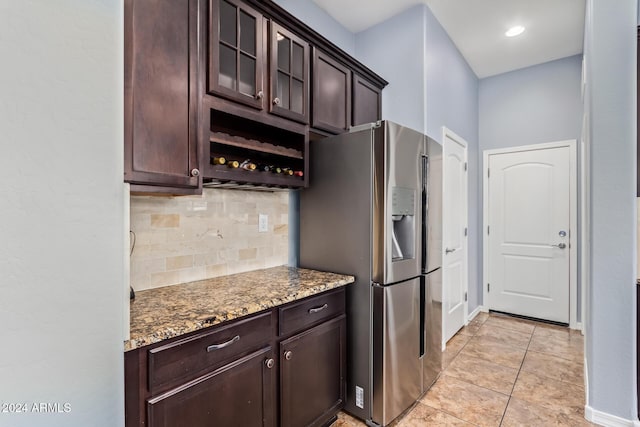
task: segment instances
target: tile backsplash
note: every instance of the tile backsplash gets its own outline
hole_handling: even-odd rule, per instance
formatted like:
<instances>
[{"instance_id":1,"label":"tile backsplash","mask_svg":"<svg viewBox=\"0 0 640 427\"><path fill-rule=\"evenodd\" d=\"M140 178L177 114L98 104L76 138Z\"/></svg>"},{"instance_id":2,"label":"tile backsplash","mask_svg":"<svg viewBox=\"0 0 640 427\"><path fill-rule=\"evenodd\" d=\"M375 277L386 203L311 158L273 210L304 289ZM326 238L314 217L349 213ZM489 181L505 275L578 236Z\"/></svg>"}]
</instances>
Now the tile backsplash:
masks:
<instances>
[{"instance_id":1,"label":"tile backsplash","mask_svg":"<svg viewBox=\"0 0 640 427\"><path fill-rule=\"evenodd\" d=\"M131 258L131 284L135 291L287 264L288 258L288 219L289 197L287 192L265 192L204 188L202 196L161 197L151 196L131 196L130 211L130 227L135 234L136 242ZM259 232L259 214L267 215L269 231Z\"/></svg>"}]
</instances>

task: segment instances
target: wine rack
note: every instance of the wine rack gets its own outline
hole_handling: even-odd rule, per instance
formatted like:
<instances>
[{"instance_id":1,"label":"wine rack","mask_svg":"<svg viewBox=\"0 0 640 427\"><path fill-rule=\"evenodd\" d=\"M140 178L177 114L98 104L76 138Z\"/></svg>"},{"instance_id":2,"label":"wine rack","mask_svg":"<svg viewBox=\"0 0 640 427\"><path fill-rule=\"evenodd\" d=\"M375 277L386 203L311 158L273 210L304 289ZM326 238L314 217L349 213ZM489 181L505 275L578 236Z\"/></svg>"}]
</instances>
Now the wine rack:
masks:
<instances>
[{"instance_id":1,"label":"wine rack","mask_svg":"<svg viewBox=\"0 0 640 427\"><path fill-rule=\"evenodd\" d=\"M253 186L262 188L300 188L308 186L308 133L298 133L256 122L224 112L211 109L208 133L208 143L205 148L204 185L216 185L221 187L242 186L246 188ZM255 164L255 170L249 170L232 165Z\"/></svg>"}]
</instances>

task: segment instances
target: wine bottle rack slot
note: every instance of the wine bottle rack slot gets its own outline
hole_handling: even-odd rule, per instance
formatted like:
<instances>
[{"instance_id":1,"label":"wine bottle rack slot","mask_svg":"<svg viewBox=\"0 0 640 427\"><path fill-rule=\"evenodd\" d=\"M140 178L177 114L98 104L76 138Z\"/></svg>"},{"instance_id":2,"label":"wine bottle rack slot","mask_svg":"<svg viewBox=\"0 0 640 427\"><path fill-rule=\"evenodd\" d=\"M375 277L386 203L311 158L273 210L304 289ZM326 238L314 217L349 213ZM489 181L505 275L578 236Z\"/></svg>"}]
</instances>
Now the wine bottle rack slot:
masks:
<instances>
[{"instance_id":1,"label":"wine bottle rack slot","mask_svg":"<svg viewBox=\"0 0 640 427\"><path fill-rule=\"evenodd\" d=\"M281 156L290 157L296 159L303 159L304 157L302 151L255 140L218 132L211 132L210 141L215 143L248 149Z\"/></svg>"}]
</instances>

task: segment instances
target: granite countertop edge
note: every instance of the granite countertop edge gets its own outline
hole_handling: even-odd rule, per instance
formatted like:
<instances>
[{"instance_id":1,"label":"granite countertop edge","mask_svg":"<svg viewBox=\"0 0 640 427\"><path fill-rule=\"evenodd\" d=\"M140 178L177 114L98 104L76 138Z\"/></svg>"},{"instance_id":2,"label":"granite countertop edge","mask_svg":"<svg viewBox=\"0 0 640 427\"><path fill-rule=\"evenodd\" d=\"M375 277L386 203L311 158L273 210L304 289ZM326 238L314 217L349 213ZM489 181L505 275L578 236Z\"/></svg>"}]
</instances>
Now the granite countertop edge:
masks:
<instances>
[{"instance_id":1,"label":"granite countertop edge","mask_svg":"<svg viewBox=\"0 0 640 427\"><path fill-rule=\"evenodd\" d=\"M152 289L137 292L130 306L130 339L123 342L125 352L174 338L231 320L237 319L327 291L345 286L356 281L353 276L292 267L277 267Z\"/></svg>"}]
</instances>

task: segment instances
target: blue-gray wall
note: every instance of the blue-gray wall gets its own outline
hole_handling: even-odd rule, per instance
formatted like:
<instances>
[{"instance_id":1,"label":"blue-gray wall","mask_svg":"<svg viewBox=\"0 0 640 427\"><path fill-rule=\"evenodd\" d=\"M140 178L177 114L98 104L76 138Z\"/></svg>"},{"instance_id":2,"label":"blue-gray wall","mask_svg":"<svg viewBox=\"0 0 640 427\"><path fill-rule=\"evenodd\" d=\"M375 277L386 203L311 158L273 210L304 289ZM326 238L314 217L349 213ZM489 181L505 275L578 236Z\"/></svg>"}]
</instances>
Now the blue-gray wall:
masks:
<instances>
[{"instance_id":1,"label":"blue-gray wall","mask_svg":"<svg viewBox=\"0 0 640 427\"><path fill-rule=\"evenodd\" d=\"M424 132L442 144L442 129L444 125L467 141L469 170L469 195L469 311L473 310L480 304L481 286L479 278L480 225L476 220L479 209L479 186L476 177L478 168L478 79L454 44L427 6L418 5L356 35L356 57L388 80L389 84L383 93L383 106L382 117Z\"/></svg>"},{"instance_id":2,"label":"blue-gray wall","mask_svg":"<svg viewBox=\"0 0 640 427\"><path fill-rule=\"evenodd\" d=\"M383 91L382 117L422 132L426 132L425 111L425 91L424 46L425 41L424 12L427 6L417 5L375 26L356 34L356 58L387 80L389 84Z\"/></svg>"},{"instance_id":3,"label":"blue-gray wall","mask_svg":"<svg viewBox=\"0 0 640 427\"><path fill-rule=\"evenodd\" d=\"M354 55L355 51L355 37L353 33L348 30L339 23L325 11L319 7L316 3L310 0L273 0L279 5L330 41L350 55Z\"/></svg>"},{"instance_id":4,"label":"blue-gray wall","mask_svg":"<svg viewBox=\"0 0 640 427\"><path fill-rule=\"evenodd\" d=\"M468 142L469 186L469 311L473 310L480 304L481 288L479 259L481 250L480 233L480 224L477 220L480 207L480 188L477 180L479 159L478 154L478 79L430 10L424 5L418 5L355 35L355 57L389 82L383 93L382 117L426 133L442 143L442 126L448 127ZM336 27L337 23L311 2L302 2L291 0L278 0L278 3L326 37L340 35L339 40L334 42L350 53L350 37ZM290 264L295 264L297 260L298 235L297 230L297 194L292 195L291 202L290 231L291 248Z\"/></svg>"},{"instance_id":5,"label":"blue-gray wall","mask_svg":"<svg viewBox=\"0 0 640 427\"><path fill-rule=\"evenodd\" d=\"M587 318L586 355L588 371L588 404L590 408L630 420L637 419L635 380L636 376L636 306L636 199L636 50L637 0L588 0L585 34L586 80L588 90L585 100L585 111L589 117L588 141L589 147L590 202L588 207L590 220L591 251L589 255L590 277L587 299L588 314Z\"/></svg>"},{"instance_id":6,"label":"blue-gray wall","mask_svg":"<svg viewBox=\"0 0 640 427\"><path fill-rule=\"evenodd\" d=\"M570 139L580 139L582 117L581 82L582 55L569 57L486 78L480 81L479 99L480 123L479 131L480 149L484 150L558 141Z\"/></svg>"},{"instance_id":7,"label":"blue-gray wall","mask_svg":"<svg viewBox=\"0 0 640 427\"><path fill-rule=\"evenodd\" d=\"M85 0L60 0L54 1L0 1L0 55L4 65L0 70L0 128L2 132L0 164L0 317L2 350L0 354L0 403L27 403L26 413L0 413L0 425L15 427L116 427L124 425L124 375L123 368L125 303L125 193L123 179L123 5L121 1ZM62 413L41 413L34 411L32 404L58 404Z\"/></svg>"},{"instance_id":8,"label":"blue-gray wall","mask_svg":"<svg viewBox=\"0 0 640 427\"><path fill-rule=\"evenodd\" d=\"M442 143L442 126L446 127L468 142L468 247L469 313L480 305L482 292L481 286L479 261L482 249L481 244L481 224L479 220L481 187L477 178L479 161L478 153L479 111L479 81L464 58L429 8L425 8L426 43L425 48L426 100L426 134Z\"/></svg>"},{"instance_id":9,"label":"blue-gray wall","mask_svg":"<svg viewBox=\"0 0 640 427\"><path fill-rule=\"evenodd\" d=\"M341 49L350 55L355 56L355 35L345 28L326 12L310 0L275 0L276 3L317 32L322 35ZM291 266L297 266L299 261L299 196L298 191L290 191L289 206L289 259L288 264Z\"/></svg>"},{"instance_id":10,"label":"blue-gray wall","mask_svg":"<svg viewBox=\"0 0 640 427\"><path fill-rule=\"evenodd\" d=\"M480 124L479 128L480 154L485 150L574 139L579 140L581 135L582 115L581 82L582 74L582 54L564 58L486 78L480 81L479 100ZM578 286L577 299L578 321L582 321L580 314L582 291ZM581 249L579 245L578 249L578 279L580 284ZM482 171L482 156L478 163L480 170L478 182L485 180ZM481 223L483 215L481 208L478 212L478 219ZM482 200L481 187L478 196ZM478 259L482 260L482 250ZM580 221L577 228L581 229Z\"/></svg>"}]
</instances>

